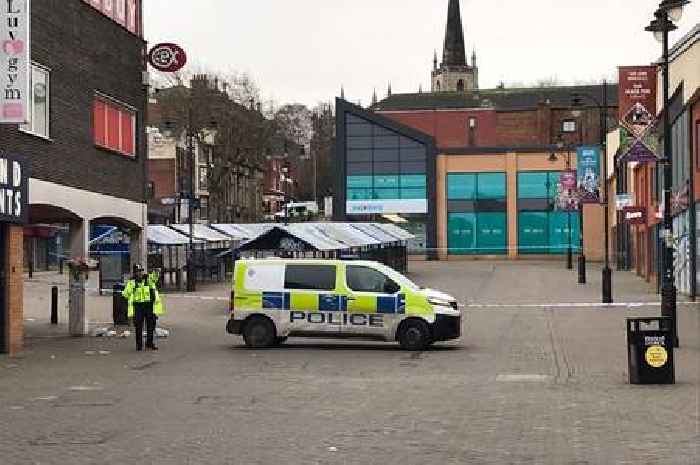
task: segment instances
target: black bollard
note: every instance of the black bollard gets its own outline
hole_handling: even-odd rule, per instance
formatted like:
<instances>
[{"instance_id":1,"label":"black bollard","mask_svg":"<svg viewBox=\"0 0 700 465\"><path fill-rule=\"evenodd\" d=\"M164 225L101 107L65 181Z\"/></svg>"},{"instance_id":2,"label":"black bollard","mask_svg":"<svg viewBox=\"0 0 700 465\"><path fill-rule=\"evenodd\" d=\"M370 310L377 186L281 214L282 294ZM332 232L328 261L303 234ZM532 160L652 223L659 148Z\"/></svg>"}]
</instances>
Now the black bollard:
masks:
<instances>
[{"instance_id":1,"label":"black bollard","mask_svg":"<svg viewBox=\"0 0 700 465\"><path fill-rule=\"evenodd\" d=\"M28 267L29 274L29 278L30 280L33 279L34 265L33 260L29 260Z\"/></svg>"},{"instance_id":2,"label":"black bollard","mask_svg":"<svg viewBox=\"0 0 700 465\"><path fill-rule=\"evenodd\" d=\"M64 260L65 259L61 258L59 260L59 274L61 274L61 276L64 272Z\"/></svg>"},{"instance_id":3,"label":"black bollard","mask_svg":"<svg viewBox=\"0 0 700 465\"><path fill-rule=\"evenodd\" d=\"M54 286L51 291L51 325L58 325L58 287Z\"/></svg>"}]
</instances>

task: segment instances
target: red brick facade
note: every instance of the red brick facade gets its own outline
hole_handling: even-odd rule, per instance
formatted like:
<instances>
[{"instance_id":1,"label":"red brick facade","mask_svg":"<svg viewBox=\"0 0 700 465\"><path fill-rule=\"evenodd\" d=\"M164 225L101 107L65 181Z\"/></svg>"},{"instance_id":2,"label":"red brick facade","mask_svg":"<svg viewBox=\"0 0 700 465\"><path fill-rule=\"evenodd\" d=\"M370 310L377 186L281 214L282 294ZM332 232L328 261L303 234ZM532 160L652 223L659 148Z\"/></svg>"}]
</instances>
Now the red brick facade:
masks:
<instances>
[{"instance_id":1,"label":"red brick facade","mask_svg":"<svg viewBox=\"0 0 700 465\"><path fill-rule=\"evenodd\" d=\"M536 109L508 110L478 109L450 110L446 109L426 110L413 110L377 111L382 115L434 137L439 148L490 147L511 147L540 146L554 143L561 131L563 122L569 120L579 120L578 132L566 135L564 139L568 143L577 144L581 143L596 144L600 142L600 116L598 110L590 107L585 109L580 117L574 117L570 109L554 108L550 105L541 102ZM618 110L612 106L609 110L609 115L616 115Z\"/></svg>"},{"instance_id":2,"label":"red brick facade","mask_svg":"<svg viewBox=\"0 0 700 465\"><path fill-rule=\"evenodd\" d=\"M438 141L438 145L445 148L451 148L481 146L495 146L497 142L497 113L492 109L481 110L477 109L469 110L444 110L438 109L433 111L426 110L412 111L392 111L379 113L410 127L412 127L432 136Z\"/></svg>"},{"instance_id":3,"label":"red brick facade","mask_svg":"<svg viewBox=\"0 0 700 465\"><path fill-rule=\"evenodd\" d=\"M6 325L4 338L6 347L0 347L0 352L7 352L11 355L19 353L23 347L24 320L23 312L23 226L0 226L6 228L6 234L5 243L0 245L6 256L6 273L5 277L6 299L6 308L0 310L4 312Z\"/></svg>"},{"instance_id":4,"label":"red brick facade","mask_svg":"<svg viewBox=\"0 0 700 465\"><path fill-rule=\"evenodd\" d=\"M147 163L148 167L149 179L154 184L154 198L159 199L170 197L175 197L177 192L176 165L176 160L174 159L150 159Z\"/></svg>"}]
</instances>

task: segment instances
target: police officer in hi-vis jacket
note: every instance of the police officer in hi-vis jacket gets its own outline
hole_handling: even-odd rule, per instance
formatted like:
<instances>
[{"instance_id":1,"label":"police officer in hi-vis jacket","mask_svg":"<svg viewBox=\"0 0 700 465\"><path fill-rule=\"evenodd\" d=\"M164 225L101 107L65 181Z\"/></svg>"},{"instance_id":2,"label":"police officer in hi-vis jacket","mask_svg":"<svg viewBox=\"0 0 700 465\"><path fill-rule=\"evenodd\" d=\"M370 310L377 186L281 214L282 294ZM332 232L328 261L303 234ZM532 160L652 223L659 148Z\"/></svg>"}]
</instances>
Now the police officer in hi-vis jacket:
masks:
<instances>
[{"instance_id":1,"label":"police officer in hi-vis jacket","mask_svg":"<svg viewBox=\"0 0 700 465\"><path fill-rule=\"evenodd\" d=\"M157 287L157 276L147 275L141 265L135 265L133 276L127 283L122 295L128 302L128 317L133 318L135 327L137 351L143 351L143 328L145 320L147 333L146 342L146 348L152 350L158 350L154 343L154 334L157 318L164 314L164 309Z\"/></svg>"}]
</instances>

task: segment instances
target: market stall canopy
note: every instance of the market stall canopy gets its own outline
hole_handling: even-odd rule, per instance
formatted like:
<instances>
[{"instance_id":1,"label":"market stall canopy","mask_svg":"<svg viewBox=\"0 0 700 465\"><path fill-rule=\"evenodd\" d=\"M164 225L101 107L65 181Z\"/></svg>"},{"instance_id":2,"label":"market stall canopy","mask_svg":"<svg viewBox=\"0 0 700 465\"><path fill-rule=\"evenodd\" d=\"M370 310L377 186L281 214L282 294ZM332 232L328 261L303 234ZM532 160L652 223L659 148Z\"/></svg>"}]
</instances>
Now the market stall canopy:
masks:
<instances>
[{"instance_id":1,"label":"market stall canopy","mask_svg":"<svg viewBox=\"0 0 700 465\"><path fill-rule=\"evenodd\" d=\"M374 223L374 225L380 228L384 231L398 238L402 241L407 241L416 237L409 232L400 227L395 224L389 223Z\"/></svg>"},{"instance_id":2,"label":"market stall canopy","mask_svg":"<svg viewBox=\"0 0 700 465\"><path fill-rule=\"evenodd\" d=\"M343 223L329 223L313 223L312 226L318 229L332 239L353 247L378 246L382 242L358 229L352 228L349 224Z\"/></svg>"},{"instance_id":3,"label":"market stall canopy","mask_svg":"<svg viewBox=\"0 0 700 465\"><path fill-rule=\"evenodd\" d=\"M299 224L281 225L276 225L258 237L243 244L239 250L281 250L289 252L317 251L324 252L343 250L350 248L346 245L329 238L321 233L319 230L308 224L300 223Z\"/></svg>"},{"instance_id":4,"label":"market stall canopy","mask_svg":"<svg viewBox=\"0 0 700 465\"><path fill-rule=\"evenodd\" d=\"M149 243L158 245L167 246L185 245L189 244L189 240L188 236L182 234L166 226L160 225L150 225L146 227L147 233L147 239ZM201 243L202 241L194 239L196 243Z\"/></svg>"},{"instance_id":5,"label":"market stall canopy","mask_svg":"<svg viewBox=\"0 0 700 465\"><path fill-rule=\"evenodd\" d=\"M352 223L351 227L357 229L381 242L383 244L393 244L400 241L399 239L373 224L374 223Z\"/></svg>"},{"instance_id":6,"label":"market stall canopy","mask_svg":"<svg viewBox=\"0 0 700 465\"><path fill-rule=\"evenodd\" d=\"M245 239L239 236L233 237L225 234L202 224L193 224L193 237L200 240L211 243L214 242L221 242L240 241ZM189 238L190 225L182 224L169 225L172 228L178 232L183 234Z\"/></svg>"},{"instance_id":7,"label":"market stall canopy","mask_svg":"<svg viewBox=\"0 0 700 465\"><path fill-rule=\"evenodd\" d=\"M276 225L262 224L212 224L211 227L229 236L242 238L239 240L251 240L256 238L273 228Z\"/></svg>"}]
</instances>

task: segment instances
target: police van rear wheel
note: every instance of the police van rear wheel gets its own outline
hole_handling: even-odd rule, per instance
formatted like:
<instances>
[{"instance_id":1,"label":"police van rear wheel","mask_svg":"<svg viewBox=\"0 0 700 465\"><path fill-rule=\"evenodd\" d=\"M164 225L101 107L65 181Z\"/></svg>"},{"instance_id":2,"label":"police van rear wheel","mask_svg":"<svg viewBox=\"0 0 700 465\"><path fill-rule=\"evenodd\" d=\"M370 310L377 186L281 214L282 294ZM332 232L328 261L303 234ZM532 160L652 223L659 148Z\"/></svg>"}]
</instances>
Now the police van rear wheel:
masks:
<instances>
[{"instance_id":1,"label":"police van rear wheel","mask_svg":"<svg viewBox=\"0 0 700 465\"><path fill-rule=\"evenodd\" d=\"M277 341L274 324L269 319L260 317L256 317L249 320L246 324L243 332L243 336L246 346L253 348L266 348L272 346Z\"/></svg>"},{"instance_id":2,"label":"police van rear wheel","mask_svg":"<svg viewBox=\"0 0 700 465\"><path fill-rule=\"evenodd\" d=\"M284 343L288 340L288 337L277 337L276 340L276 344L279 345L283 344Z\"/></svg>"},{"instance_id":3,"label":"police van rear wheel","mask_svg":"<svg viewBox=\"0 0 700 465\"><path fill-rule=\"evenodd\" d=\"M398 337L401 348L405 350L414 351L424 350L429 345L431 341L430 329L425 322L418 320L408 320L403 323L400 328Z\"/></svg>"}]
</instances>

